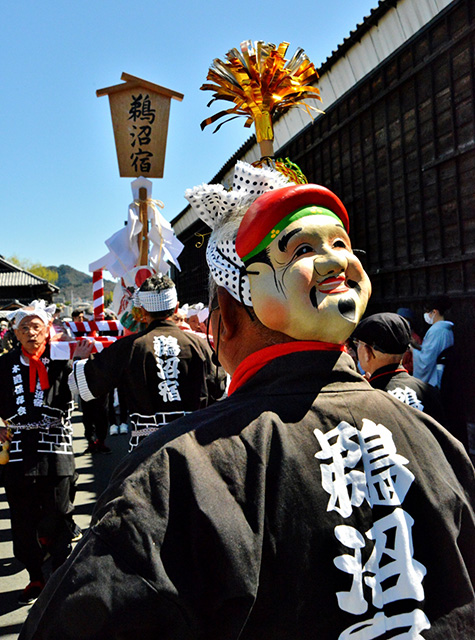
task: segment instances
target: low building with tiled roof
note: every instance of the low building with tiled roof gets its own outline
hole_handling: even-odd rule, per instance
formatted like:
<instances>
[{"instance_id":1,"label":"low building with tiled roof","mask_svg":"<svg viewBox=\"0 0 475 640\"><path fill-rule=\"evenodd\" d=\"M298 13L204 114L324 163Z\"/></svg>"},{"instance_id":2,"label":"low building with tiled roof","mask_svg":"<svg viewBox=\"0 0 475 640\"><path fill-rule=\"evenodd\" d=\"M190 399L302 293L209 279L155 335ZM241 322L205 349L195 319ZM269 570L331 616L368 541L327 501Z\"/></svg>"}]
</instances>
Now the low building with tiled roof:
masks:
<instances>
[{"instance_id":1,"label":"low building with tiled roof","mask_svg":"<svg viewBox=\"0 0 475 640\"><path fill-rule=\"evenodd\" d=\"M51 302L54 295L59 292L59 288L40 277L8 261L2 256L0 256L0 317L13 308L17 308L22 305L27 305L34 299L42 299Z\"/></svg>"}]
</instances>

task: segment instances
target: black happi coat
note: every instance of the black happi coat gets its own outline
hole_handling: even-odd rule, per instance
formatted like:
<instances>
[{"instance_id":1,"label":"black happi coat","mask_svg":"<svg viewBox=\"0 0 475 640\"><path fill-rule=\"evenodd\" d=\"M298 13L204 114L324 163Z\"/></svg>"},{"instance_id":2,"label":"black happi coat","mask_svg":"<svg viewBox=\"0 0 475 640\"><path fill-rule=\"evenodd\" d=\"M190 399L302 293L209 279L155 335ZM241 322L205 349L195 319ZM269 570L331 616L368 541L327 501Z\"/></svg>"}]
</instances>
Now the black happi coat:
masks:
<instances>
[{"instance_id":1,"label":"black happi coat","mask_svg":"<svg viewBox=\"0 0 475 640\"><path fill-rule=\"evenodd\" d=\"M146 439L123 463L96 507L93 528L61 569L50 580L24 626L19 639L96 639L337 640L364 640L394 637L433 640L467 640L474 637L475 519L470 494L474 489L474 471L458 442L428 416L373 388L357 373L348 355L323 352L303 352L284 355L267 364L227 399L175 422ZM419 636L410 627L416 621L423 630ZM407 535L401 537L398 522ZM374 533L381 526L385 535Z\"/></svg>"},{"instance_id":2,"label":"black happi coat","mask_svg":"<svg viewBox=\"0 0 475 640\"><path fill-rule=\"evenodd\" d=\"M20 345L0 357L0 417L19 425L43 423L50 420L60 420L62 424L46 429L16 429L12 426L13 438L10 444L10 460L7 465L8 470L19 472L26 476L72 476L75 470L72 442L73 433L70 421L72 406L72 399L68 384L68 376L71 371L70 361L50 359L48 345L41 359L48 370L49 388L42 393L38 386L33 394L29 389L29 366L23 363ZM43 399L38 402L38 396Z\"/></svg>"},{"instance_id":3,"label":"black happi coat","mask_svg":"<svg viewBox=\"0 0 475 640\"><path fill-rule=\"evenodd\" d=\"M390 393L395 397L408 405L425 412L444 425L445 419L445 415L440 396L439 390L432 386L411 375L403 368L398 365L387 365L375 371L369 381L372 387L386 391Z\"/></svg>"},{"instance_id":4,"label":"black happi coat","mask_svg":"<svg viewBox=\"0 0 475 640\"><path fill-rule=\"evenodd\" d=\"M189 332L183 332L172 320L155 320L142 332L124 337L98 354L91 356L84 367L84 373L88 387L93 396L98 397L122 384L129 412L150 416L160 412L186 412L206 407L223 394L224 390L222 374L215 387L215 368L211 361L211 351L205 340ZM159 390L159 386L162 381L157 372L157 359L154 347L154 339L161 336L175 339L179 349L178 375L173 379L177 380L180 399L164 400Z\"/></svg>"}]
</instances>

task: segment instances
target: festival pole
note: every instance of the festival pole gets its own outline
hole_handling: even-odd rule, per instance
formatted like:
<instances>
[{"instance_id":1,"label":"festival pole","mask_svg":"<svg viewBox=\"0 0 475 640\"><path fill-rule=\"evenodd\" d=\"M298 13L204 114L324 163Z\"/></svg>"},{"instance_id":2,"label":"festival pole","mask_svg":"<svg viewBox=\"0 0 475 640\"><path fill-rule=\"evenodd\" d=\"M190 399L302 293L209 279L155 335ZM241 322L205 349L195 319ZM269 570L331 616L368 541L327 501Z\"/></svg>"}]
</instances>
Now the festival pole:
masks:
<instances>
[{"instance_id":1,"label":"festival pole","mask_svg":"<svg viewBox=\"0 0 475 640\"><path fill-rule=\"evenodd\" d=\"M167 259L177 265L177 257L184 246L175 237L170 224L159 216L158 208L165 206L160 201L151 199L151 183L146 178L163 178L170 106L171 98L182 102L184 95L129 74L123 73L121 77L123 83L95 91L98 97L107 95L109 99L120 176L134 178L132 185L134 200L129 207L129 218L125 226L106 241L109 252L88 266L93 275L93 301L94 321L82 323L66 323L75 335L81 332L82 336L66 343L56 342L51 345L51 359L70 359L79 340L88 339L94 343L93 352L100 351L117 340L117 336L103 335L110 332L138 330L136 320L128 324L132 299L130 287L138 288L145 278L157 271L167 261L161 259L164 245L167 249ZM118 297L116 308L120 321L104 320L104 290L103 269L108 270L114 278L121 278L114 291L114 305ZM139 179L138 189L134 192L134 185ZM155 250L158 242L161 251Z\"/></svg>"},{"instance_id":2,"label":"festival pole","mask_svg":"<svg viewBox=\"0 0 475 640\"><path fill-rule=\"evenodd\" d=\"M145 187L139 187L139 217L142 224L142 230L139 237L139 266L148 266L149 241L148 236L148 213L147 190Z\"/></svg>"},{"instance_id":3,"label":"festival pole","mask_svg":"<svg viewBox=\"0 0 475 640\"><path fill-rule=\"evenodd\" d=\"M94 320L99 321L104 320L104 294L103 273L103 269L93 271L93 308Z\"/></svg>"},{"instance_id":4,"label":"festival pole","mask_svg":"<svg viewBox=\"0 0 475 640\"><path fill-rule=\"evenodd\" d=\"M109 99L120 177L163 178L170 105L171 98L182 102L184 95L129 74L123 73L121 79L126 82L95 91L98 97L107 95ZM149 228L148 211L149 207L147 189L142 186L139 190L138 206L142 230L138 238L139 259L136 266L147 266L149 262Z\"/></svg>"}]
</instances>

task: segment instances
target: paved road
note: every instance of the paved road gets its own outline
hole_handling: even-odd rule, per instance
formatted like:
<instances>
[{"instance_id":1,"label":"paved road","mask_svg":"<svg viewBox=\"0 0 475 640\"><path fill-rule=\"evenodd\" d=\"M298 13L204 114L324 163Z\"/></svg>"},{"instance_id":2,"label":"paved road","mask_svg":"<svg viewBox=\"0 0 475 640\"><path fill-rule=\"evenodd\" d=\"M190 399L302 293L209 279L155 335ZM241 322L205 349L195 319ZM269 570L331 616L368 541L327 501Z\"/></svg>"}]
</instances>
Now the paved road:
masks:
<instances>
[{"instance_id":1,"label":"paved road","mask_svg":"<svg viewBox=\"0 0 475 640\"><path fill-rule=\"evenodd\" d=\"M73 415L74 437L74 448L76 460L76 466L79 473L78 488L75 501L75 520L83 530L89 526L92 509L98 496L106 486L113 470L120 460L126 455L128 439L126 435L111 437L107 438L107 444L112 450L112 455L97 455L83 454L87 444L83 436L83 426L81 422L81 414L77 412ZM0 639L5 640L16 640L31 605L18 605L18 596L28 582L28 575L19 562L13 558L10 530L9 511L3 487L0 487Z\"/></svg>"}]
</instances>

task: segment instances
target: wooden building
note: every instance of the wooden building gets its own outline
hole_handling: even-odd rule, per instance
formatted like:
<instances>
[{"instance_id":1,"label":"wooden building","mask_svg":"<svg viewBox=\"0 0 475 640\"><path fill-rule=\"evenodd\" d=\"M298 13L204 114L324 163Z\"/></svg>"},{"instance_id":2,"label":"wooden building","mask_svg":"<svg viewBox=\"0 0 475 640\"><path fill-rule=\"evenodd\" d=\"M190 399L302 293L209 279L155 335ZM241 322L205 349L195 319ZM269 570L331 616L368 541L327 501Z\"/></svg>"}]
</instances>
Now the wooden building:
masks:
<instances>
[{"instance_id":1,"label":"wooden building","mask_svg":"<svg viewBox=\"0 0 475 640\"><path fill-rule=\"evenodd\" d=\"M350 233L354 247L366 251L365 265L374 289L367 313L393 311L402 306L412 308L417 317L416 330L422 334L425 330L421 316L425 299L446 293L454 303L446 318L455 322L456 360L459 372L459 400L465 422L475 423L475 246L475 3L471 0L383 0L318 70L325 114L306 124L299 112L289 112L276 123L276 155L296 162L310 181L322 184L333 190L345 204L350 214ZM180 258L182 273L174 273L181 301L206 301L207 273L204 248L197 246L209 231L188 207L171 222L185 248ZM254 136L243 145L210 182L227 182L237 158L250 162L259 158Z\"/></svg>"},{"instance_id":2,"label":"wooden building","mask_svg":"<svg viewBox=\"0 0 475 640\"><path fill-rule=\"evenodd\" d=\"M35 275L8 261L0 255L0 316L5 315L9 311L23 305L28 305L33 299L45 299L48 303L52 301L53 296L59 292L59 288L51 284L46 280Z\"/></svg>"}]
</instances>

